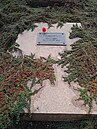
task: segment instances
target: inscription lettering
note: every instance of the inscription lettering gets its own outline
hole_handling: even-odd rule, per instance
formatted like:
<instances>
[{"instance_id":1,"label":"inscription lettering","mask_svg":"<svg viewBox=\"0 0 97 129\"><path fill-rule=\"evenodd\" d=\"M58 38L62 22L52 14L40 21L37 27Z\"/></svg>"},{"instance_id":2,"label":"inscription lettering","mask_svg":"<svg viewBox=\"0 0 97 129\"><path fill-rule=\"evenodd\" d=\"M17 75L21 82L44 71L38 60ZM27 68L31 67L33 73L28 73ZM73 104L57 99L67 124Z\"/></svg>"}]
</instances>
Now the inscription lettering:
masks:
<instances>
[{"instance_id":1,"label":"inscription lettering","mask_svg":"<svg viewBox=\"0 0 97 129\"><path fill-rule=\"evenodd\" d=\"M37 41L37 45L66 45L65 42L65 34L63 33L38 33Z\"/></svg>"}]
</instances>

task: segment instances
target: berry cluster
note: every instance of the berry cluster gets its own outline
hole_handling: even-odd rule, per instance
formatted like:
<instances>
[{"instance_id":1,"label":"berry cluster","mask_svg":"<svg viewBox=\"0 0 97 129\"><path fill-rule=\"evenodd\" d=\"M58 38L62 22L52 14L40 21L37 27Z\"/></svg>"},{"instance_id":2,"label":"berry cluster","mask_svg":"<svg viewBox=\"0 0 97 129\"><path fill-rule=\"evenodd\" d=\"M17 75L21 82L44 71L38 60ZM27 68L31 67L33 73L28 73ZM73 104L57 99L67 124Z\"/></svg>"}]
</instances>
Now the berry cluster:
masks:
<instances>
[{"instance_id":1,"label":"berry cluster","mask_svg":"<svg viewBox=\"0 0 97 129\"><path fill-rule=\"evenodd\" d=\"M20 110L19 108L24 106L22 102L26 100L28 101L30 97L32 94L32 92L30 88L28 88L27 83L30 79L32 82L34 86L36 83L40 83L42 86L42 82L47 79L49 79L51 83L54 83L55 79L54 71L53 66L53 60L49 57L46 59L41 57L38 59L36 59L32 56L26 56L22 59L23 58L17 58L11 57L13 56L8 53L0 52L0 119L2 126L0 125L2 127L9 124L7 123L10 123L11 112L12 113L17 110ZM18 109L17 108L18 106Z\"/></svg>"}]
</instances>

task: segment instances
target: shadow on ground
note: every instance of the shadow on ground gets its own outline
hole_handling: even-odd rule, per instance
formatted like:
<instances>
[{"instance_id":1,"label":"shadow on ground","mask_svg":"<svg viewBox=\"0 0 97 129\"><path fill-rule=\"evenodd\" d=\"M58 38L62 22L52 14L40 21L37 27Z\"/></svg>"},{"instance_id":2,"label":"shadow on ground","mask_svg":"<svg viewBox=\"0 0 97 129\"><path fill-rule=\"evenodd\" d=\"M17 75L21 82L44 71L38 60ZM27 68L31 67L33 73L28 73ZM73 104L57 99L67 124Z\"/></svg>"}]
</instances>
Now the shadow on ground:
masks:
<instances>
[{"instance_id":1,"label":"shadow on ground","mask_svg":"<svg viewBox=\"0 0 97 129\"><path fill-rule=\"evenodd\" d=\"M8 129L97 129L97 116L96 118L84 119L76 121L72 121L60 122L43 122L37 121L39 122L25 121L21 121L16 125L17 124L13 125L14 126Z\"/></svg>"}]
</instances>

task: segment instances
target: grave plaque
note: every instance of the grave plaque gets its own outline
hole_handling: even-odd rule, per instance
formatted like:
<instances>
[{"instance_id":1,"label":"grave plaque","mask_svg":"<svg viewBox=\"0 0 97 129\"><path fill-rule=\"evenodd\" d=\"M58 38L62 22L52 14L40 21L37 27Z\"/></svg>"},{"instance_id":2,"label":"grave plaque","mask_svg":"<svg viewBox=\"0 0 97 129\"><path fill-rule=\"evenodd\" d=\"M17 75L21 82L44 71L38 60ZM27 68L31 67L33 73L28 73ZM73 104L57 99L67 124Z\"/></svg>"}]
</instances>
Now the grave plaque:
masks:
<instances>
[{"instance_id":1,"label":"grave plaque","mask_svg":"<svg viewBox=\"0 0 97 129\"><path fill-rule=\"evenodd\" d=\"M65 34L63 33L38 33L37 40L37 45L66 45L65 42Z\"/></svg>"}]
</instances>

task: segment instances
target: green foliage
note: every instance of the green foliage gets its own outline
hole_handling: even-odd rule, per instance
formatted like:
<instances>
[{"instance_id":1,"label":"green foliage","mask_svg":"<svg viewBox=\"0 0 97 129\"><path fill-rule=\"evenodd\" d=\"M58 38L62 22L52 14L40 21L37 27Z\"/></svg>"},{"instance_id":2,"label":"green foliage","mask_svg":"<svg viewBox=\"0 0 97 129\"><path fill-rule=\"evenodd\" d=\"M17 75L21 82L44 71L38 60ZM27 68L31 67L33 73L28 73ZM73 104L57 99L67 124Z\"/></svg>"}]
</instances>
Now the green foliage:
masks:
<instances>
[{"instance_id":1,"label":"green foliage","mask_svg":"<svg viewBox=\"0 0 97 129\"><path fill-rule=\"evenodd\" d=\"M89 113L90 113L92 106L93 101L95 101L96 104L97 102L97 64L97 25L95 21L97 18L95 15L96 10L96 5L97 3L92 3L92 5L88 6L83 12L79 11L81 23L82 23L82 27L78 27L78 25L74 25L72 28L72 32L70 34L70 38L74 38L78 37L82 39L71 45L71 50L65 51L64 52L60 54L61 58L62 59L57 62L63 67L67 67L67 69L63 71L66 72L68 74L67 77L64 77L64 81L68 81L69 84L74 81L74 82L78 82L78 83L80 86L81 87L77 89L80 93L79 101L80 99L83 100L84 100L84 104L87 106L89 106Z\"/></svg>"},{"instance_id":2,"label":"green foliage","mask_svg":"<svg viewBox=\"0 0 97 129\"><path fill-rule=\"evenodd\" d=\"M69 85L72 81L78 82L81 87L78 91L82 94L80 94L80 99L84 100L86 106L87 104L90 108L91 106L89 105L91 105L93 100L97 100L97 99L94 99L95 93L97 97L97 85L96 81L97 75L97 48L91 43L93 42L78 42L72 45L72 50L70 51L66 51L62 54L60 54L61 58L61 60L59 60L59 64L62 64L62 68L63 67L67 65L67 70L63 71L69 74L68 75L67 77L64 77L64 81L68 81ZM96 90L94 92L92 89L92 88ZM93 85L94 82L95 84ZM94 81L95 79L95 82Z\"/></svg>"},{"instance_id":3,"label":"green foliage","mask_svg":"<svg viewBox=\"0 0 97 129\"><path fill-rule=\"evenodd\" d=\"M54 72L54 70L52 66L53 64L53 60L49 57L46 59L41 57L40 59L35 59L33 55L29 56L25 56L22 58L17 58L13 57L10 53L6 52L0 50L0 128L4 129L12 124L14 117L16 121L17 121L21 112L23 109L27 104L30 105L29 100L30 102L30 97L36 93L37 93L37 91L33 91L31 90L34 85L38 83L39 83L42 85L43 80L49 79L51 83L54 83L55 79ZM27 83L28 81L32 81L30 88L28 88Z\"/></svg>"},{"instance_id":4,"label":"green foliage","mask_svg":"<svg viewBox=\"0 0 97 129\"><path fill-rule=\"evenodd\" d=\"M69 7L68 9L63 7L59 7L53 8L51 9L47 7L48 8L40 8L34 9L36 8L30 8L24 5L18 0L17 2L14 0L4 0L6 1L1 1L0 19L0 47L4 47L6 50L13 44L14 44L17 38L18 34L23 32L26 28L27 30L31 29L33 30L36 26L33 24L36 22L46 22L50 25L59 21L64 22L80 22L79 14L78 16L76 11L76 14L73 8L73 10ZM56 12L57 10L57 14Z\"/></svg>"},{"instance_id":5,"label":"green foliage","mask_svg":"<svg viewBox=\"0 0 97 129\"><path fill-rule=\"evenodd\" d=\"M60 23L57 25L61 28L63 23L68 22L78 22L82 23L82 27L75 26L72 28L72 32L70 36L71 38L80 37L81 39L76 43L72 45L72 51L65 51L61 54L61 59L57 62L63 66L61 67L67 66L68 70L63 71L68 73L68 77L64 77L64 81L68 81L69 85L73 81L77 81L81 87L77 90L81 93L79 99L84 100L85 104L89 106L89 113L92 107L92 101L97 102L97 15L97 1L91 1L93 0L85 1L77 1L77 6L70 7L74 5L70 3L62 7L57 6L53 7L39 8L31 8L26 5L25 0L20 1L12 0L1 0L0 3L0 48L4 48L4 52L0 50L0 103L0 116L1 128L5 128L11 124L14 118L18 117L26 102L28 99L30 102L30 96L32 95L31 88L29 89L27 86L27 81L30 80L32 81L32 86L37 83L39 83L42 85L43 80L48 79L53 83L55 79L53 65L54 61L49 57L46 59L42 57L39 59L35 59L33 55L29 56L25 56L20 58L15 58L7 52L5 51L10 50L10 52L13 48L16 40L19 33L21 33L25 30L33 29L38 26L33 25L36 22L47 22L50 28L52 25L52 23ZM16 45L14 49L19 49Z\"/></svg>"}]
</instances>

